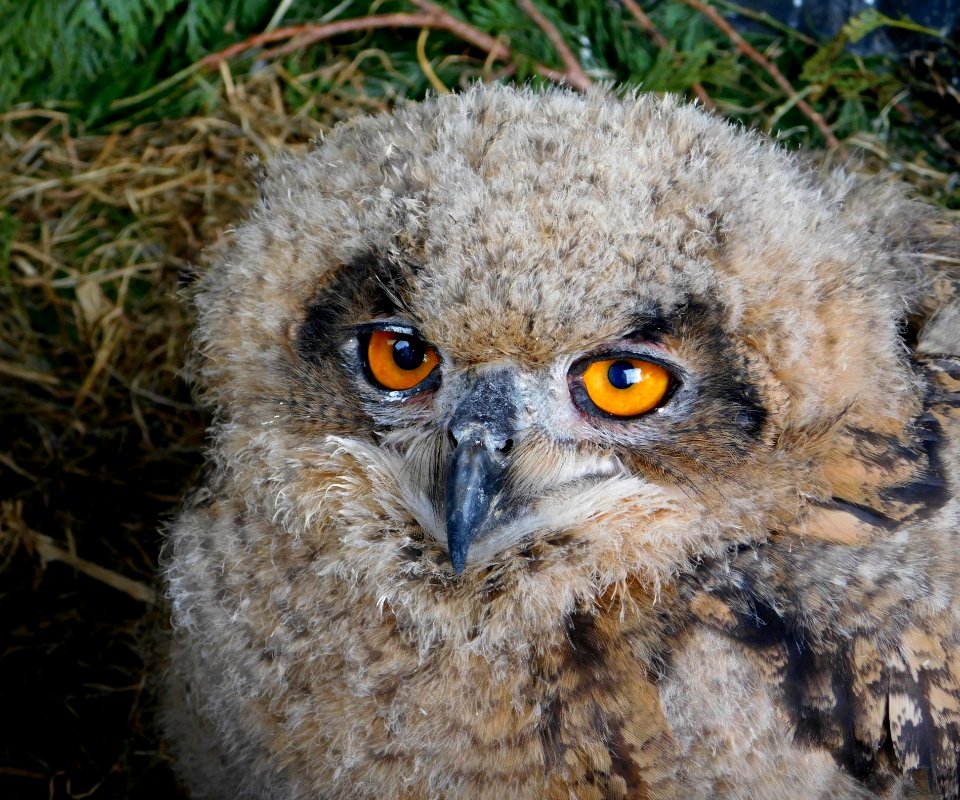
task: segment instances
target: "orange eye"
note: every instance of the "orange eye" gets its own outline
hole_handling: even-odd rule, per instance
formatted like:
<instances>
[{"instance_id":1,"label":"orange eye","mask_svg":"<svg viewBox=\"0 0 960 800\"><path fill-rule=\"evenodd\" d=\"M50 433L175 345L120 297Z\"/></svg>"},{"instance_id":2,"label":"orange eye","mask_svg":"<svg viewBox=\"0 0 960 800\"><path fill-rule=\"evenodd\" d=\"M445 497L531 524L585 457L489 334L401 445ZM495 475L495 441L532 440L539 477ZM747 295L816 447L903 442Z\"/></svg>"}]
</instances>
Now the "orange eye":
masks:
<instances>
[{"instance_id":1,"label":"orange eye","mask_svg":"<svg viewBox=\"0 0 960 800\"><path fill-rule=\"evenodd\" d=\"M601 410L614 416L629 417L642 414L655 408L665 396L670 384L670 375L666 369L656 364L633 358L620 358L611 360L601 360L591 363L582 374L583 385L590 400Z\"/></svg>"},{"instance_id":2,"label":"orange eye","mask_svg":"<svg viewBox=\"0 0 960 800\"><path fill-rule=\"evenodd\" d=\"M431 347L413 334L387 330L376 330L371 333L367 349L367 362L371 375L381 387L388 390L401 391L414 388L429 376L439 361L437 354Z\"/></svg>"}]
</instances>

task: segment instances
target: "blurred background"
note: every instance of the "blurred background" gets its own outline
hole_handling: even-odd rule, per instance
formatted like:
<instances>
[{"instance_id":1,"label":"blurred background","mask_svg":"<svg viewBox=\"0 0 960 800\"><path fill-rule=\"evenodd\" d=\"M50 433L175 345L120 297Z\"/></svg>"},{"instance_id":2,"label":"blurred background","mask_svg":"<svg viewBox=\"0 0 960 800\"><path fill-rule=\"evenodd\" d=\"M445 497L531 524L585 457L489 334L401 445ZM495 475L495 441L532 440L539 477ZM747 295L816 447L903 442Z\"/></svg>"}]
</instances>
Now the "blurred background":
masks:
<instances>
[{"instance_id":1,"label":"blurred background","mask_svg":"<svg viewBox=\"0 0 960 800\"><path fill-rule=\"evenodd\" d=\"M921 3L728 0L487 0L394 2L279 0L0 0L0 475L0 798L156 798L177 796L163 744L152 729L152 677L166 614L155 577L163 527L201 469L207 412L194 406L182 367L192 316L183 293L256 195L251 161L302 150L326 129L355 114L385 111L399 101L490 80L564 83L581 90L594 83L676 93L830 162L897 174L960 220L960 0Z\"/></svg>"}]
</instances>

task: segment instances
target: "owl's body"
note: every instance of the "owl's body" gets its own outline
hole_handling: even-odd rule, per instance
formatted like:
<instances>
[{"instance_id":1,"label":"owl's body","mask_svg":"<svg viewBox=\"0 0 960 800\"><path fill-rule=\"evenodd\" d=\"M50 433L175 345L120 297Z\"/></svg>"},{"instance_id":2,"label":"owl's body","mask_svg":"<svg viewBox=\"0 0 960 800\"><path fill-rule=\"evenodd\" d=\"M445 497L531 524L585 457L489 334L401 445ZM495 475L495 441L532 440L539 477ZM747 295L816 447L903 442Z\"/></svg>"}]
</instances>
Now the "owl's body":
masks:
<instances>
[{"instance_id":1,"label":"owl's body","mask_svg":"<svg viewBox=\"0 0 960 800\"><path fill-rule=\"evenodd\" d=\"M957 233L886 184L815 175L767 142L696 110L666 101L480 88L340 127L305 160L276 163L257 210L201 286L198 336L201 383L218 411L210 477L172 529L166 571L175 625L166 726L183 776L197 798L673 798L956 797L960 739L960 386Z\"/></svg>"}]
</instances>

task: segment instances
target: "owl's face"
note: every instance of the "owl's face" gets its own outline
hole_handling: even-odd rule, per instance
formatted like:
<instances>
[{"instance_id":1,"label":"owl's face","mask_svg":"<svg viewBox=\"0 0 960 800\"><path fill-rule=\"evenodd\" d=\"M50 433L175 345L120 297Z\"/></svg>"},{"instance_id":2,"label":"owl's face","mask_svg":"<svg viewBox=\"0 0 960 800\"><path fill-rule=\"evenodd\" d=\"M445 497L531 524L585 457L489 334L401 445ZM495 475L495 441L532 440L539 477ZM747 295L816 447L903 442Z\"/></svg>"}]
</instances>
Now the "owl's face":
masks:
<instances>
[{"instance_id":1,"label":"owl's face","mask_svg":"<svg viewBox=\"0 0 960 800\"><path fill-rule=\"evenodd\" d=\"M698 559L793 523L801 500L823 492L833 432L841 419L886 418L895 427L914 389L896 338L898 308L889 291L865 278L875 244L848 229L842 215L842 186L823 187L772 146L704 114L648 97L627 102L555 92L537 99L527 92L478 90L339 128L305 161L279 163L264 188L264 200L200 293L202 372L221 417L217 452L224 474L288 534L309 542L322 570L349 577L354 590L425 626L476 628L479 617L458 621L444 604L476 597L486 626L518 629L527 603L566 614L573 605L633 579L656 590Z\"/></svg>"}]
</instances>

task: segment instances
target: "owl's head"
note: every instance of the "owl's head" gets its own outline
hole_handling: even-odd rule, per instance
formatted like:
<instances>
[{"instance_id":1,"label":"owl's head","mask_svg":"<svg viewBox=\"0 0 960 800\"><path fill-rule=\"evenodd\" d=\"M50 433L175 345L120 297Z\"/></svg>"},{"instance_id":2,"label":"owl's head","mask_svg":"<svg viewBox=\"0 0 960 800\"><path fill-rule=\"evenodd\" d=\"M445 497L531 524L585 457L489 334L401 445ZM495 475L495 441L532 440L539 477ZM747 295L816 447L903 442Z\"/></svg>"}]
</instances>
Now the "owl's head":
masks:
<instances>
[{"instance_id":1,"label":"owl's head","mask_svg":"<svg viewBox=\"0 0 960 800\"><path fill-rule=\"evenodd\" d=\"M852 424L896 430L913 411L916 391L898 330L911 302L882 221L861 214L856 185L836 176L824 180L764 139L669 99L480 87L337 127L307 158L273 163L253 217L236 231L233 247L210 271L199 293L200 378L219 413L215 453L221 473L251 510L272 522L272 536L305 542L319 574L337 577L357 596L374 597L399 615L413 606L436 627L479 624L448 609L470 597L489 629L499 612L504 630L544 608L557 613L631 581L655 590L699 560L793 523L803 502L829 495L837 432Z\"/></svg>"}]
</instances>

